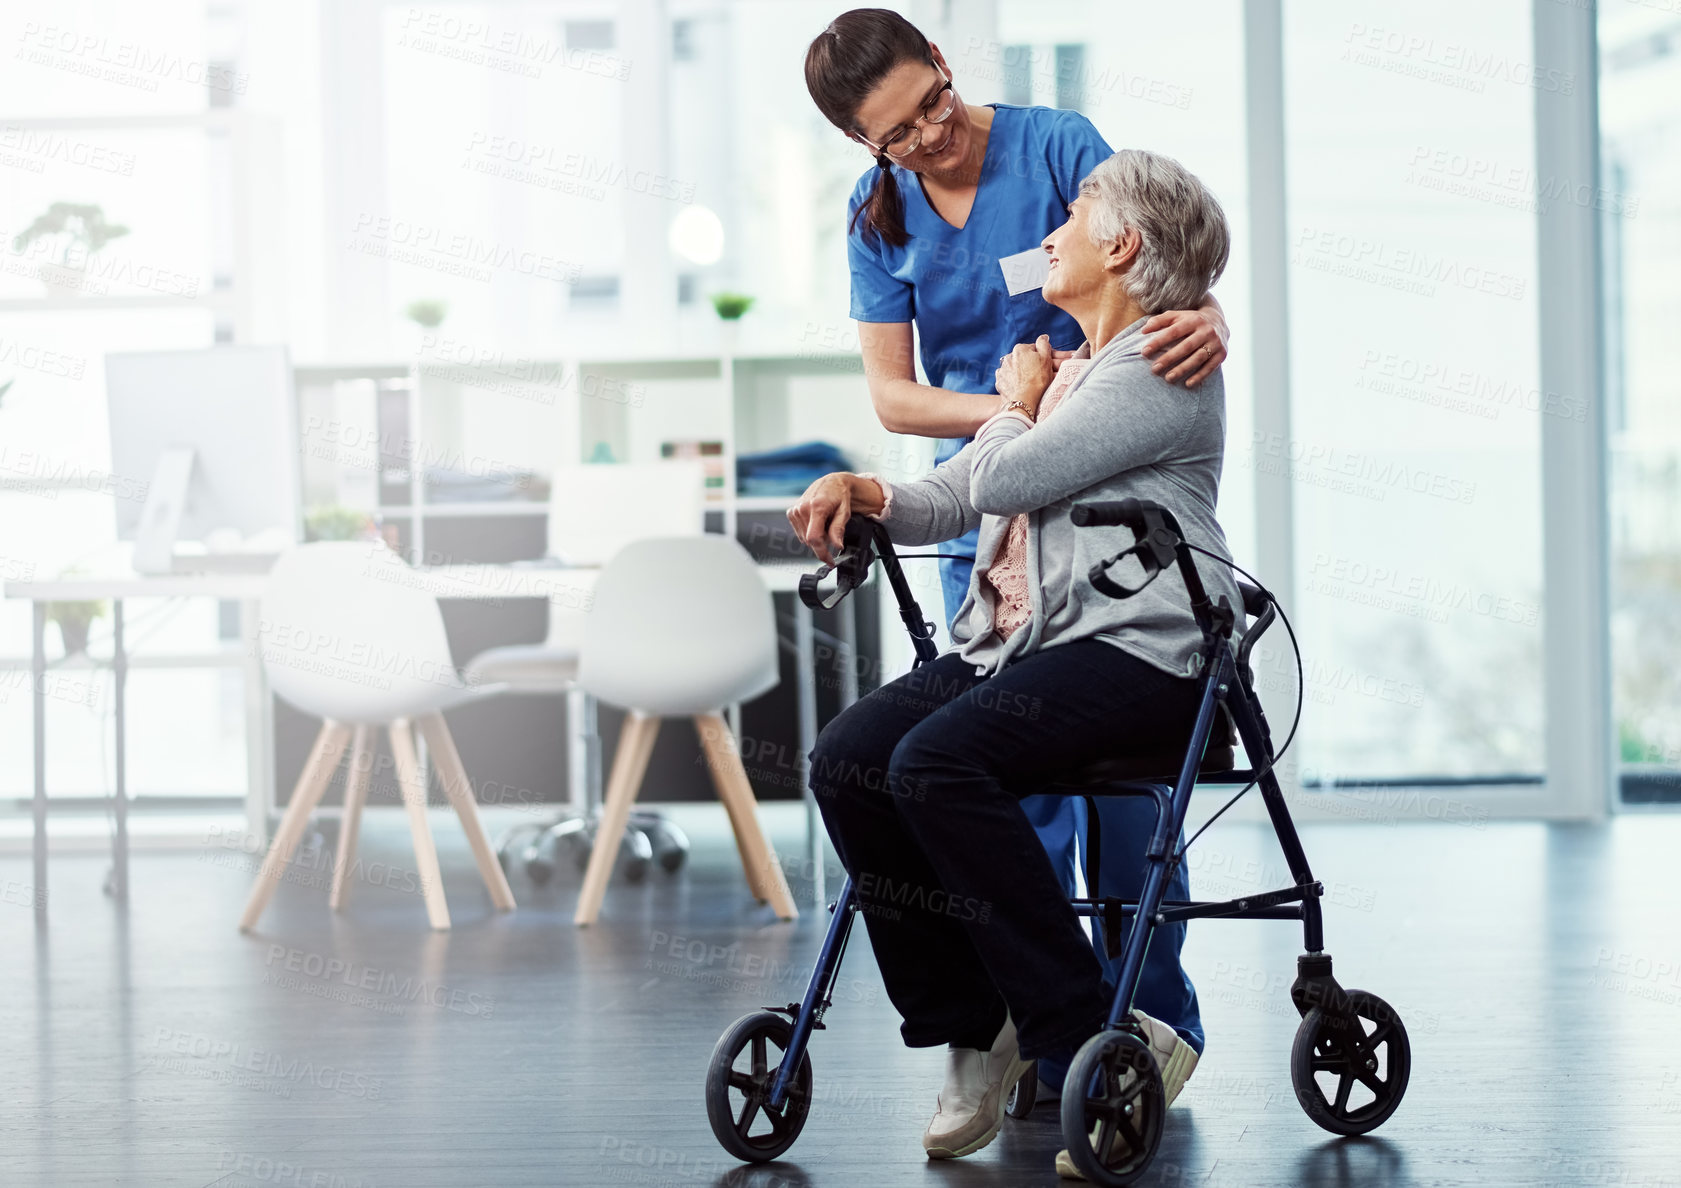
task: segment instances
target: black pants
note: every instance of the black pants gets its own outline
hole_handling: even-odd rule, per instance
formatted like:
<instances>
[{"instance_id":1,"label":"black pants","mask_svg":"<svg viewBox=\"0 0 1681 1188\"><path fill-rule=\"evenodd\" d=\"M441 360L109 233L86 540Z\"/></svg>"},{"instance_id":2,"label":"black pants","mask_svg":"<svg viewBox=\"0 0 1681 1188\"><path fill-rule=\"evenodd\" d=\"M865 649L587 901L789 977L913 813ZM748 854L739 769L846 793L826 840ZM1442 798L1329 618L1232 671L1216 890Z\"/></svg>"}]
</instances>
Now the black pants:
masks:
<instances>
[{"instance_id":1,"label":"black pants","mask_svg":"<svg viewBox=\"0 0 1681 1188\"><path fill-rule=\"evenodd\" d=\"M824 728L811 759L810 782L834 845L853 883L889 996L903 1017L902 1035L909 1046L989 1046L1009 1009L1024 1058L1034 1059L1075 1046L1100 1028L1111 1005L1095 952L1018 800L1028 781L1135 747L1159 749L1163 739L1188 740L1198 704L1198 681L1170 675L1108 643L1089 639L1048 648L985 678L951 652L869 694Z\"/></svg>"}]
</instances>

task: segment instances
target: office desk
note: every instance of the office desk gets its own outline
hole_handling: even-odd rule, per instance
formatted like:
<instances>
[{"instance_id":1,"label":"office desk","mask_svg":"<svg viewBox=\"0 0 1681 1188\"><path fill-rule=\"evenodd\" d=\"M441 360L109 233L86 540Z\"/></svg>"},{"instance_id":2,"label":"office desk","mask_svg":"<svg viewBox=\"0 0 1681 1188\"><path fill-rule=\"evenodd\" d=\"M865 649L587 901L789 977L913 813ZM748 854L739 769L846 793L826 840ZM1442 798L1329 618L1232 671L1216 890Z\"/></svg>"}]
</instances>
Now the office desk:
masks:
<instances>
[{"instance_id":1,"label":"office desk","mask_svg":"<svg viewBox=\"0 0 1681 1188\"><path fill-rule=\"evenodd\" d=\"M270 694L262 662L257 607L267 580L264 574L191 574L151 576L120 572L107 576L82 576L5 583L4 596L32 602L33 824L33 874L38 910L45 911L47 880L45 737L47 603L57 601L110 600L113 614L114 758L112 896L126 897L128 885L125 686L128 666L123 634L125 598L203 597L239 603L245 688L248 829L256 836L266 836L274 782L273 727ZM516 565L477 564L406 570L402 578L442 599L544 598L557 610L584 612L600 570ZM821 824L805 773L818 731L813 613L795 596L794 609L801 789L806 808L807 856L819 907L826 897ZM841 615L842 707L850 705L857 697L856 610L849 598ZM778 563L759 566L769 591L792 594L809 565Z\"/></svg>"},{"instance_id":2,"label":"office desk","mask_svg":"<svg viewBox=\"0 0 1681 1188\"><path fill-rule=\"evenodd\" d=\"M239 602L246 688L247 765L252 787L261 787L259 779L272 783L272 743L267 684L256 642L256 607L267 578L261 574L199 574L148 576L130 573L107 576L82 576L6 583L4 597L28 599L32 603L33 875L37 906L44 911L46 896L47 806L45 762L46 655L45 642L48 602L110 600L112 607L112 657L114 718L113 865L109 890L116 898L126 897L128 877L126 762L126 681L128 661L124 643L124 600L145 597L202 597Z\"/></svg>"}]
</instances>

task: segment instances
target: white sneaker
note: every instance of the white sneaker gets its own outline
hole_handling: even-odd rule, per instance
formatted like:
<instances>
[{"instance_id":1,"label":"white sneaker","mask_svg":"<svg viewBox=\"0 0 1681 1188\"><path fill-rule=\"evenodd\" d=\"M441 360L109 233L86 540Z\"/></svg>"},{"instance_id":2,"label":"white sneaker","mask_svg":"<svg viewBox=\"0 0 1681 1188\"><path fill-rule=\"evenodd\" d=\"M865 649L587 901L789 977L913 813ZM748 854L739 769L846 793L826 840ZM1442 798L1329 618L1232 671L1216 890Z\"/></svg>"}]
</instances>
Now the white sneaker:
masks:
<instances>
[{"instance_id":1,"label":"white sneaker","mask_svg":"<svg viewBox=\"0 0 1681 1188\"><path fill-rule=\"evenodd\" d=\"M982 1052L974 1049L948 1048L945 1085L937 1099L937 1109L923 1136L923 1146L929 1159L957 1158L971 1154L989 1145L1002 1126L1009 1090L1033 1063L1020 1057L1014 1024L1008 1017L989 1051Z\"/></svg>"},{"instance_id":2,"label":"white sneaker","mask_svg":"<svg viewBox=\"0 0 1681 1188\"><path fill-rule=\"evenodd\" d=\"M1164 1091L1165 1104L1171 1106L1196 1067L1198 1054L1172 1027L1135 1008L1132 1013L1139 1021L1161 1075ZM1068 1150L1058 1151L1054 1167L1061 1178L1076 1180L1085 1180L1071 1159Z\"/></svg>"},{"instance_id":3,"label":"white sneaker","mask_svg":"<svg viewBox=\"0 0 1681 1188\"><path fill-rule=\"evenodd\" d=\"M1171 1106L1196 1067L1199 1057L1197 1052L1169 1025L1146 1014L1141 1010L1135 1008L1131 1013L1139 1020L1159 1069L1163 1083L1165 1103Z\"/></svg>"}]
</instances>

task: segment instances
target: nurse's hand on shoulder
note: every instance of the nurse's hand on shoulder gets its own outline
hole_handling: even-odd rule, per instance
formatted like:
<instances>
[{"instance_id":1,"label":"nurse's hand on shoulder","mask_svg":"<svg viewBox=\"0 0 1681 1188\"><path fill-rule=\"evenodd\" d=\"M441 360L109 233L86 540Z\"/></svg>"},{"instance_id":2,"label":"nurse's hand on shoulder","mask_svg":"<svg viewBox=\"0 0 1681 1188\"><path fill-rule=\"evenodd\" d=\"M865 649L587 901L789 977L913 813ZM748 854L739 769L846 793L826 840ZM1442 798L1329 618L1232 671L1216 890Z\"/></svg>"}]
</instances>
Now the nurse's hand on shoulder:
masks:
<instances>
[{"instance_id":1,"label":"nurse's hand on shoulder","mask_svg":"<svg viewBox=\"0 0 1681 1188\"><path fill-rule=\"evenodd\" d=\"M1144 326L1145 334L1151 335L1140 352L1146 357L1154 359L1152 373L1165 376L1170 382L1185 382L1187 387L1195 388L1218 368L1227 356L1228 327L1216 309L1206 307L1198 310L1164 312L1154 316Z\"/></svg>"},{"instance_id":2,"label":"nurse's hand on shoulder","mask_svg":"<svg viewBox=\"0 0 1681 1188\"><path fill-rule=\"evenodd\" d=\"M1048 335L1041 334L1035 342L1018 344L1009 355L1001 357L1000 366L995 373L995 387L1003 403L1020 399L1035 415L1041 398L1050 385L1060 363L1051 347Z\"/></svg>"}]
</instances>

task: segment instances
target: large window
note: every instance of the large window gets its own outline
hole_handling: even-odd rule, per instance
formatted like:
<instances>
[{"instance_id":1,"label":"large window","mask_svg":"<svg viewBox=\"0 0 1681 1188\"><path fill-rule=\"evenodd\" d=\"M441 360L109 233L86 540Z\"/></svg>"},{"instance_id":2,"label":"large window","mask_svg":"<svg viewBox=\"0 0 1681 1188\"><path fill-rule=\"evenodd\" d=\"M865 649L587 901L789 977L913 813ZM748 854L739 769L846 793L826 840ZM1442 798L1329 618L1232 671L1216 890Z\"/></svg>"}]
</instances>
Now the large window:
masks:
<instances>
[{"instance_id":1,"label":"large window","mask_svg":"<svg viewBox=\"0 0 1681 1188\"><path fill-rule=\"evenodd\" d=\"M1602 186L1598 199L1604 247L1605 381L1609 413L1614 713L1625 803L1681 803L1681 640L1681 341L1676 332L1681 314L1681 135L1681 15L1671 6L1602 5L1599 17Z\"/></svg>"},{"instance_id":2,"label":"large window","mask_svg":"<svg viewBox=\"0 0 1681 1188\"><path fill-rule=\"evenodd\" d=\"M1284 6L1292 407L1289 434L1258 433L1247 460L1252 469L1291 476L1295 509L1296 601L1307 668L1302 768L1306 785L1446 777L1469 780L1537 779L1543 771L1540 417L1586 415L1586 407L1547 407L1538 378L1535 279L1534 87L1585 86L1532 60L1529 4L1517 0L1471 5L1440 0L1348 6L1325 0L1304 0ZM1293 666L1282 641L1271 647L1263 680L1294 681Z\"/></svg>"},{"instance_id":3,"label":"large window","mask_svg":"<svg viewBox=\"0 0 1681 1188\"><path fill-rule=\"evenodd\" d=\"M201 3L93 3L18 10L0 22L8 63L0 75L0 581L45 578L87 567L116 539L112 500L135 497L151 476L112 475L105 414L103 358L110 351L204 347L232 333L244 293L232 237L231 121L224 118L248 89L249 79L233 60L229 29ZM130 788L136 793L237 794L245 784L238 672L187 668L174 662L218 661L231 647L215 604L136 603L128 605L128 643L137 652L130 687ZM111 784L110 610L101 605L89 629L85 656L63 656L57 625L48 626L49 676L45 683L53 792L70 796L109 793ZM0 601L0 756L0 796L29 794L31 745L30 612L27 602ZM56 607L53 619L76 619L77 608Z\"/></svg>"},{"instance_id":4,"label":"large window","mask_svg":"<svg viewBox=\"0 0 1681 1188\"><path fill-rule=\"evenodd\" d=\"M475 346L525 351L550 344L564 327L582 317L599 330L621 324L627 199L645 170L660 172L657 162L627 161L620 129L626 89L660 86L651 64L625 58L609 7L601 20L568 20L578 5L389 5L383 10L383 130L385 166L383 207L342 231L347 248L386 259L394 347L419 333L402 315L416 301L440 301L449 337Z\"/></svg>"}]
</instances>

